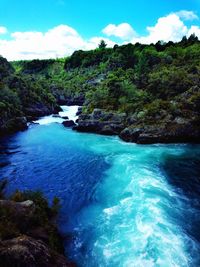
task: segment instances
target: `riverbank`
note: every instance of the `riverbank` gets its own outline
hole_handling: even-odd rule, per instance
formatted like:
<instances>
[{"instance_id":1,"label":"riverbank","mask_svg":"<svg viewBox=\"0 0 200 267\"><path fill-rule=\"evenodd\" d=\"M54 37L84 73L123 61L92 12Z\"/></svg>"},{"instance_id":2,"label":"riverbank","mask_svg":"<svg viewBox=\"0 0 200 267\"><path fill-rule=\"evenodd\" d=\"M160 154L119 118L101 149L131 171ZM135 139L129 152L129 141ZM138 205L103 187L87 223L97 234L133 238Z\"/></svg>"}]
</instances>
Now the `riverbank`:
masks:
<instances>
[{"instance_id":1,"label":"riverbank","mask_svg":"<svg viewBox=\"0 0 200 267\"><path fill-rule=\"evenodd\" d=\"M59 208L59 200L55 197L51 206L49 206L47 201L42 194L43 193L29 191L23 192L17 191L8 198L4 197L3 192L6 182L5 180L0 180L0 194L1 192L0 201L0 266L4 267L13 266L21 266L26 267L30 266L45 267L73 267L77 265L67 260L64 255L63 240L59 233L55 224L55 218L57 215Z\"/></svg>"},{"instance_id":2,"label":"riverbank","mask_svg":"<svg viewBox=\"0 0 200 267\"><path fill-rule=\"evenodd\" d=\"M105 135L117 135L123 140L127 142L132 142L140 144L167 143L200 143L200 125L197 114L193 114L189 119L188 114L166 114L161 118L157 117L157 120L150 119L145 121L142 117L136 116L127 116L126 113L121 113L107 112L103 110L99 109L95 109L91 114L81 114L77 121L77 125L72 129L82 132L90 132Z\"/></svg>"},{"instance_id":3,"label":"riverbank","mask_svg":"<svg viewBox=\"0 0 200 267\"><path fill-rule=\"evenodd\" d=\"M118 135L123 141L141 144L167 143L200 143L200 125L197 114L193 114L189 119L188 114L183 114L179 113L175 114L167 114L162 119L157 117L157 121L152 118L147 121L137 116L129 116L125 113L108 112L101 109L94 109L92 113L90 114L82 112L82 108L78 110L78 106L72 106L71 114L68 114L68 105L57 107L57 113L52 114L46 113L44 117L32 117L29 123L26 117L16 118L9 120L6 124L6 128L1 131L1 136L19 131L27 130L30 122L42 124L57 122L62 123L66 127L72 127L75 131L93 133L104 135Z\"/></svg>"}]
</instances>

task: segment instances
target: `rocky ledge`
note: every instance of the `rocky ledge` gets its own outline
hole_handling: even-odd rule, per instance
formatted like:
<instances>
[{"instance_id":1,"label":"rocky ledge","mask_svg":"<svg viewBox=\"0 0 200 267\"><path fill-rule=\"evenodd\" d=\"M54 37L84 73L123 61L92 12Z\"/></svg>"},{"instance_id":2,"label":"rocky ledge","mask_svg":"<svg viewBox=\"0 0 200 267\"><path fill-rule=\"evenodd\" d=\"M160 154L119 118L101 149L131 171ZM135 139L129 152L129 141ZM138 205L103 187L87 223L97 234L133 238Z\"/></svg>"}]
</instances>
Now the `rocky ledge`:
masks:
<instances>
[{"instance_id":1,"label":"rocky ledge","mask_svg":"<svg viewBox=\"0 0 200 267\"><path fill-rule=\"evenodd\" d=\"M123 140L127 142L133 142L141 144L164 143L182 143L186 142L193 143L200 143L200 122L198 114L191 114L190 118L186 117L182 114L171 116L173 115L166 114L162 117L143 119L137 118L137 116L133 116L129 117L124 113L119 113L107 112L99 109L95 109L91 114L81 114L77 121L77 125L72 129L82 132L90 132L107 135L118 135Z\"/></svg>"},{"instance_id":2,"label":"rocky ledge","mask_svg":"<svg viewBox=\"0 0 200 267\"><path fill-rule=\"evenodd\" d=\"M38 192L26 192L22 193L18 191L9 199L5 199L2 194L2 189L6 186L4 181L0 183L0 195L2 199L0 201L0 266L3 267L76 267L75 263L69 262L64 255L64 251L62 243L62 239L58 232L54 222L53 222L57 213L58 204L58 200L53 200L53 204L50 208L45 198Z\"/></svg>"},{"instance_id":3,"label":"rocky ledge","mask_svg":"<svg viewBox=\"0 0 200 267\"><path fill-rule=\"evenodd\" d=\"M126 114L122 113L118 113L118 114L110 112L106 112L102 110L98 109L93 109L95 110L91 113L93 114L81 114L78 119L77 121L77 125L73 127L73 129L82 132L91 132L106 135L118 135L125 128L125 124Z\"/></svg>"},{"instance_id":4,"label":"rocky ledge","mask_svg":"<svg viewBox=\"0 0 200 267\"><path fill-rule=\"evenodd\" d=\"M22 131L27 129L28 128L27 123L27 118L25 117L15 117L17 118L10 119L0 122L0 135L10 134L18 131Z\"/></svg>"},{"instance_id":5,"label":"rocky ledge","mask_svg":"<svg viewBox=\"0 0 200 267\"><path fill-rule=\"evenodd\" d=\"M14 133L19 131L23 131L27 129L28 129L28 127L27 123L36 120L41 117L44 116L52 114L58 114L58 112L63 110L59 107L61 106L56 105L49 107L41 103L36 103L29 106L30 107L25 107L23 111L23 116L18 116L11 118L9 116L4 118L0 119L0 136L1 136Z\"/></svg>"},{"instance_id":6,"label":"rocky ledge","mask_svg":"<svg viewBox=\"0 0 200 267\"><path fill-rule=\"evenodd\" d=\"M51 250L44 242L25 235L24 235L8 240L0 241L0 259L1 267L9 267L7 266L18 267L72 267L76 265L68 263L65 257Z\"/></svg>"},{"instance_id":7,"label":"rocky ledge","mask_svg":"<svg viewBox=\"0 0 200 267\"><path fill-rule=\"evenodd\" d=\"M52 114L57 114L62 110L59 105L55 105L51 107L48 106L41 103L37 103L33 104L28 107L24 108L24 115L25 113L28 121L32 121L38 119L40 117L46 116Z\"/></svg>"},{"instance_id":8,"label":"rocky ledge","mask_svg":"<svg viewBox=\"0 0 200 267\"><path fill-rule=\"evenodd\" d=\"M172 123L161 125L151 125L139 126L141 125L132 126L125 128L119 135L121 139L127 142L133 142L141 144L165 143L187 143L185 142L194 143L200 143L200 127L191 123L185 124L179 124L174 122L170 122Z\"/></svg>"}]
</instances>

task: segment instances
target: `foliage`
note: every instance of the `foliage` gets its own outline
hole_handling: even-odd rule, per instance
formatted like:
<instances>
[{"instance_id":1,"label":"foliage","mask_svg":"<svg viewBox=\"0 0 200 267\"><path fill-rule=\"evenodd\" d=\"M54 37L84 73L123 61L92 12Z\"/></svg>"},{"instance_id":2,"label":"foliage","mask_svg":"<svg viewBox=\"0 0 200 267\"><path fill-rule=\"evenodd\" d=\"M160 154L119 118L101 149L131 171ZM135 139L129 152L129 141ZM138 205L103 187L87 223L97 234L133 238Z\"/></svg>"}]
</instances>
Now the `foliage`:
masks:
<instances>
[{"instance_id":1,"label":"foliage","mask_svg":"<svg viewBox=\"0 0 200 267\"><path fill-rule=\"evenodd\" d=\"M130 44L120 46L116 45L112 48L108 48L101 42L102 46L90 51L76 51L69 57L62 59L36 60L28 61L20 61L9 63L4 59L0 57L0 126L5 119L13 116L26 115L26 108L38 103L42 103L49 108L56 105L57 100L59 95L68 96L75 96L84 95L86 100L85 103L84 112L90 112L95 108L125 112L129 115L141 112L146 114L146 109L150 110L160 101L164 101L169 106L158 105L156 110L160 109L170 113L171 101L175 102L175 106L181 108L185 107L188 111L199 112L199 90L194 92L190 90L195 86L200 87L200 43L195 35L188 37L184 37L181 42L177 43L169 42L168 43L158 42L154 45ZM190 97L182 97L183 94L189 94Z\"/></svg>"},{"instance_id":2,"label":"foliage","mask_svg":"<svg viewBox=\"0 0 200 267\"><path fill-rule=\"evenodd\" d=\"M58 234L56 228L52 222L52 220L57 214L60 207L58 198L54 198L51 208L47 201L41 192L37 191L36 192L30 191L21 192L17 190L14 194L10 196L10 200L17 202L22 202L28 200L32 200L35 207L33 212L30 211L29 213L25 214L15 211L13 207L9 205L5 206L0 206L0 239L7 239L11 238L16 237L22 234L29 234L36 229L43 229L42 231L48 238L48 242L51 248L61 252L62 248L59 235ZM1 188L6 187L3 182Z\"/></svg>"},{"instance_id":3,"label":"foliage","mask_svg":"<svg viewBox=\"0 0 200 267\"><path fill-rule=\"evenodd\" d=\"M101 41L98 47L100 48L98 49L105 49L107 45L104 40L101 40Z\"/></svg>"}]
</instances>

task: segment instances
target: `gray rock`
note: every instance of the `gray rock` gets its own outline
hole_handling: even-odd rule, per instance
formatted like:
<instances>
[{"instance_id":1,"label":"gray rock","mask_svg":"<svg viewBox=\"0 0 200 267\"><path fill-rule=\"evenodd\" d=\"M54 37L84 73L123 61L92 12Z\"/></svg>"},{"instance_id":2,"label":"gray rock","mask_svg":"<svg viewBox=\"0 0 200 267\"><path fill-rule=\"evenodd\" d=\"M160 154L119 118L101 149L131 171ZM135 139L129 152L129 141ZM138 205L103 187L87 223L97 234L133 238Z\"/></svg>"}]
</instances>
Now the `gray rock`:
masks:
<instances>
[{"instance_id":1,"label":"gray rock","mask_svg":"<svg viewBox=\"0 0 200 267\"><path fill-rule=\"evenodd\" d=\"M121 139L127 142L137 142L139 136L142 132L143 130L140 128L134 128L128 127L126 128L122 131L121 132L119 136Z\"/></svg>"},{"instance_id":2,"label":"gray rock","mask_svg":"<svg viewBox=\"0 0 200 267\"><path fill-rule=\"evenodd\" d=\"M60 118L62 117L58 114L53 114L52 117L59 118Z\"/></svg>"},{"instance_id":3,"label":"gray rock","mask_svg":"<svg viewBox=\"0 0 200 267\"><path fill-rule=\"evenodd\" d=\"M61 123L66 127L72 127L76 125L73 120L67 120Z\"/></svg>"},{"instance_id":4,"label":"gray rock","mask_svg":"<svg viewBox=\"0 0 200 267\"><path fill-rule=\"evenodd\" d=\"M194 143L192 142L199 143L200 141L200 129L199 125L195 125L187 123L188 124L182 124L171 122L171 123L160 125L146 125L140 128L134 127L129 127L123 130L120 134L120 138L128 142L135 142L141 144L164 143L180 143L187 142Z\"/></svg>"},{"instance_id":5,"label":"gray rock","mask_svg":"<svg viewBox=\"0 0 200 267\"><path fill-rule=\"evenodd\" d=\"M69 120L69 117L67 116L63 116L62 119Z\"/></svg>"},{"instance_id":6,"label":"gray rock","mask_svg":"<svg viewBox=\"0 0 200 267\"><path fill-rule=\"evenodd\" d=\"M120 133L125 127L126 118L126 114L122 113L120 114L111 112L107 112L100 109L94 109L92 113L90 114L81 114L78 119L77 124L73 129L78 131L85 132L92 132L100 134L111 135L116 135Z\"/></svg>"}]
</instances>

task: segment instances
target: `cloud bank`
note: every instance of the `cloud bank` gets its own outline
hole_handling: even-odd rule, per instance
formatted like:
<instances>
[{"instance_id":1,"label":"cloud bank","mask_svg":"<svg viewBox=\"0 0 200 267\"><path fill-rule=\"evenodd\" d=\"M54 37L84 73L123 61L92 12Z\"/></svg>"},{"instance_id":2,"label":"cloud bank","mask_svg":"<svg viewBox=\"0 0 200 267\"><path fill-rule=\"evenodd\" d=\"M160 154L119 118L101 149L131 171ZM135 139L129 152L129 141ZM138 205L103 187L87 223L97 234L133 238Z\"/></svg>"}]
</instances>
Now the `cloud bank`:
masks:
<instances>
[{"instance_id":1,"label":"cloud bank","mask_svg":"<svg viewBox=\"0 0 200 267\"><path fill-rule=\"evenodd\" d=\"M103 29L102 32L108 36L113 36L118 37L123 40L129 40L135 36L137 35L133 28L127 23L122 23L118 25L112 24L110 24Z\"/></svg>"},{"instance_id":2,"label":"cloud bank","mask_svg":"<svg viewBox=\"0 0 200 267\"><path fill-rule=\"evenodd\" d=\"M0 54L9 60L32 59L40 58L41 59L62 57L70 55L76 50L82 49L83 50L95 49L103 38L109 47L113 47L115 44L134 43L138 42L147 44L154 43L160 40L167 42L172 41L176 42L181 40L184 35L189 36L194 33L200 38L200 26L196 25L186 26L185 21L191 20L189 21L197 20L198 16L192 11L180 10L182 11L171 13L158 19L154 26L148 26L146 29L147 33L144 37L139 35L129 23L122 23L118 25L112 24L107 25L102 31L102 36L95 36L87 40L80 35L75 29L67 25L59 25L43 33L38 31L22 32L16 32L10 33L5 26L0 26ZM5 39L5 35L9 35L9 39ZM115 41L111 40L114 36Z\"/></svg>"}]
</instances>

